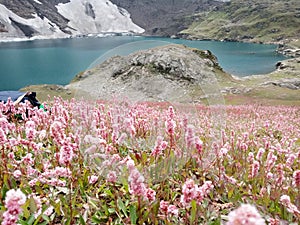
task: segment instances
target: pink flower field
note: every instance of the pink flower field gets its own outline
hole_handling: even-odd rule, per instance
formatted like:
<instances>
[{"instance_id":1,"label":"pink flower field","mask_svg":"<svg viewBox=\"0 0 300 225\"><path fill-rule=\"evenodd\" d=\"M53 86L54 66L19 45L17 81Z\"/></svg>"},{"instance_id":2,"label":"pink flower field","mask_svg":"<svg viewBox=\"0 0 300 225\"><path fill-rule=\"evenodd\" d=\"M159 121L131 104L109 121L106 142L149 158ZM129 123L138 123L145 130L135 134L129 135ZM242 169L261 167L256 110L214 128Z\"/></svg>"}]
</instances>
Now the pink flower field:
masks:
<instances>
[{"instance_id":1,"label":"pink flower field","mask_svg":"<svg viewBox=\"0 0 300 225\"><path fill-rule=\"evenodd\" d=\"M178 105L163 103L100 102L92 104L75 100L67 101L56 98L45 105L46 110L30 108L28 104L21 104L16 108L12 102L0 103L0 220L2 225L15 224L27 225L60 224L221 224L233 225L246 224L252 225L269 224L298 224L300 220L300 107L247 105L239 106L210 107L201 105ZM223 112L221 121L217 115Z\"/></svg>"}]
</instances>

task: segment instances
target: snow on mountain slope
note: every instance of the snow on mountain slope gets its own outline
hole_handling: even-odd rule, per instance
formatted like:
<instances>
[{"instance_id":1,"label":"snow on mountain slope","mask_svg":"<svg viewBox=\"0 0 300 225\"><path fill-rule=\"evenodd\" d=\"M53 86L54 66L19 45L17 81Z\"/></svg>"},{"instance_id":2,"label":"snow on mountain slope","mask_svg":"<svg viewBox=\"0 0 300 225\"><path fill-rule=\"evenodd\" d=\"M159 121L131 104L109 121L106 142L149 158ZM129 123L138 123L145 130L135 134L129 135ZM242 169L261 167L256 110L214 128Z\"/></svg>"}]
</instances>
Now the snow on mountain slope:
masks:
<instances>
[{"instance_id":1,"label":"snow on mountain slope","mask_svg":"<svg viewBox=\"0 0 300 225\"><path fill-rule=\"evenodd\" d=\"M69 25L72 29L69 30L74 34L90 34L88 33L96 34L102 32L126 32L131 31L137 33L142 33L144 30L133 23L128 12L126 10L119 8L108 0L71 0L71 2L64 4L61 3L57 5L58 12L66 18L70 20Z\"/></svg>"},{"instance_id":2,"label":"snow on mountain slope","mask_svg":"<svg viewBox=\"0 0 300 225\"><path fill-rule=\"evenodd\" d=\"M5 40L14 38L23 38L36 36L34 37L39 38L44 38L46 37L51 38L56 37L56 38L68 36L60 30L57 25L52 23L50 20L45 17L43 19L34 14L32 19L25 19L17 15L8 9L4 6L0 4L0 23L4 24L6 32L0 33L0 39ZM23 30L19 28L16 24L22 24Z\"/></svg>"},{"instance_id":3,"label":"snow on mountain slope","mask_svg":"<svg viewBox=\"0 0 300 225\"><path fill-rule=\"evenodd\" d=\"M35 4L35 8L36 10L28 14L26 19L20 16L5 6L4 3L0 5L0 41L4 41L26 39L49 38L60 38L78 35L95 34L106 32L128 32L141 33L145 30L133 23L128 12L107 0L70 0L70 2L64 3L60 3L51 7L44 5L45 1L43 0L25 0L30 4ZM67 25L55 21L55 18L58 16L65 19L65 21L69 21ZM52 10L54 13L44 13L48 10ZM58 2L63 2L59 0Z\"/></svg>"}]
</instances>

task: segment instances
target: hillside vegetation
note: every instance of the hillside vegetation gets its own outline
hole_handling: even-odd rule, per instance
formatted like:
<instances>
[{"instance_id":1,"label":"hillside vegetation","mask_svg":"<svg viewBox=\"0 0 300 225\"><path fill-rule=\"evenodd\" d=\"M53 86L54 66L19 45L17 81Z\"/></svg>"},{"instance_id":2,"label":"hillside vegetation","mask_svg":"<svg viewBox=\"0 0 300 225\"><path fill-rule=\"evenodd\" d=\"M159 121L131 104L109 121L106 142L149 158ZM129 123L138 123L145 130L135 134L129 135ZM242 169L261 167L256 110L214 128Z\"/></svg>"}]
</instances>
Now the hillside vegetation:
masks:
<instances>
[{"instance_id":1,"label":"hillside vegetation","mask_svg":"<svg viewBox=\"0 0 300 225\"><path fill-rule=\"evenodd\" d=\"M281 42L286 43L299 40L300 32L300 1L296 0L249 0L247 1L234 0L216 8L212 12L200 13L194 16L194 23L187 29L182 31L181 34L186 35L192 38L201 38L218 39L259 42Z\"/></svg>"}]
</instances>

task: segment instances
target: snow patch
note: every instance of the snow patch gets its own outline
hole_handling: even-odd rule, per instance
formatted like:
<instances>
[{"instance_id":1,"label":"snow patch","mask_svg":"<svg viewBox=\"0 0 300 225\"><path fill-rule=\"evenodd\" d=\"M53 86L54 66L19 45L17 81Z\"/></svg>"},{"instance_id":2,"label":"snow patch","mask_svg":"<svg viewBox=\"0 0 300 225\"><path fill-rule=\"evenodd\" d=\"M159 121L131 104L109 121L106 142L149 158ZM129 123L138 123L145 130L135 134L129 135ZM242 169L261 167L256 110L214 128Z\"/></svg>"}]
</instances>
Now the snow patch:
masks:
<instances>
[{"instance_id":1,"label":"snow patch","mask_svg":"<svg viewBox=\"0 0 300 225\"><path fill-rule=\"evenodd\" d=\"M68 24L72 29L69 30L75 35L88 34L95 34L103 32L128 32L141 33L145 31L131 21L130 14L124 9L120 10L116 5L111 2L107 0L72 0L65 4L61 3L57 5L58 12L66 18L70 20ZM93 11L93 16L86 13L87 5L92 7Z\"/></svg>"},{"instance_id":2,"label":"snow patch","mask_svg":"<svg viewBox=\"0 0 300 225\"><path fill-rule=\"evenodd\" d=\"M0 33L0 39L4 40L9 39L21 39L25 38L28 39L21 30L14 26L10 18L19 23L29 26L37 32L32 35L36 36L33 38L43 38L41 37L48 38L60 38L67 37L68 35L61 31L57 25L51 22L48 18L44 17L43 19L38 16L37 14L33 14L34 18L30 19L25 19L17 15L10 10L5 7L4 5L0 4L0 22L5 25L5 29L9 32L4 32Z\"/></svg>"},{"instance_id":3,"label":"snow patch","mask_svg":"<svg viewBox=\"0 0 300 225\"><path fill-rule=\"evenodd\" d=\"M43 4L41 2L37 0L32 0L35 2L39 4Z\"/></svg>"}]
</instances>

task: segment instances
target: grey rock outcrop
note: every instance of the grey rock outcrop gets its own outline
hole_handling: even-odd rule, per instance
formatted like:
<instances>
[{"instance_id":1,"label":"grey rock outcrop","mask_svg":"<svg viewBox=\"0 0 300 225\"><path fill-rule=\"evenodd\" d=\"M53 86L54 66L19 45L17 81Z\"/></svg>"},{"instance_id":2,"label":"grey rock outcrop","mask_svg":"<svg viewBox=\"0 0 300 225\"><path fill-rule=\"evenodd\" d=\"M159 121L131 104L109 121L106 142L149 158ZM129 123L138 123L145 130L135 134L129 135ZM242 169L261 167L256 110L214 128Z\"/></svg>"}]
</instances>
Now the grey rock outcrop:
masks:
<instances>
[{"instance_id":1,"label":"grey rock outcrop","mask_svg":"<svg viewBox=\"0 0 300 225\"><path fill-rule=\"evenodd\" d=\"M298 48L285 45L280 44L278 47L277 52L284 55L292 57L300 57L300 49Z\"/></svg>"},{"instance_id":2,"label":"grey rock outcrop","mask_svg":"<svg viewBox=\"0 0 300 225\"><path fill-rule=\"evenodd\" d=\"M158 47L133 53L128 56L116 56L111 58L94 68L75 78L75 81L66 87L77 93L77 98L81 97L93 99L111 99L114 97L123 98L135 101L164 101L193 102L202 95L209 95L220 94L220 90L217 89L217 81L215 72L220 69L215 57L208 51L202 51L185 47L181 45L169 45Z\"/></svg>"},{"instance_id":3,"label":"grey rock outcrop","mask_svg":"<svg viewBox=\"0 0 300 225\"><path fill-rule=\"evenodd\" d=\"M261 85L265 86L272 85L284 88L286 88L294 90L299 90L300 88L300 78L295 78L291 79L283 79L275 81L270 82L266 82Z\"/></svg>"}]
</instances>

